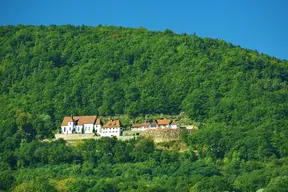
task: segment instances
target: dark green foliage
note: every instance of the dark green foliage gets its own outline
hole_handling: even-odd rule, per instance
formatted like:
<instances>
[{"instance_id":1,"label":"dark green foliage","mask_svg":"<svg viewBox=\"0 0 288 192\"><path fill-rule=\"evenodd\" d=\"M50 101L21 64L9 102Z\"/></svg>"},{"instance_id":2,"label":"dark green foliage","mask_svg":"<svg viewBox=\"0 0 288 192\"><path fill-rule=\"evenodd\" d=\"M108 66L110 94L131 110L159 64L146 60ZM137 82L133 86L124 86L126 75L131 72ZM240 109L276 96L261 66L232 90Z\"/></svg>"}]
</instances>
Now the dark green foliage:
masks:
<instances>
[{"instance_id":1,"label":"dark green foliage","mask_svg":"<svg viewBox=\"0 0 288 192\"><path fill-rule=\"evenodd\" d=\"M1 36L0 41L1 49L0 53L1 71L1 104L14 103L0 112L2 118L12 110L16 111L22 110L26 117L26 125L18 125L28 129L30 123L34 126L40 138L49 135L49 127L57 126L63 115L80 114L95 114L106 115L127 113L133 115L152 113L160 113L173 114L184 111L194 119L202 121L210 118L235 124L250 123L249 118L253 121L272 115L275 120L285 116L287 106L282 101L287 101L287 62L259 54L254 51L246 50L221 41L194 36L178 35L166 29L164 33L114 27L83 27L65 26L44 26L40 27L26 26L2 26L0 30ZM114 38L116 33L119 38ZM32 118L32 122L27 121Z\"/></svg>"},{"instance_id":2,"label":"dark green foliage","mask_svg":"<svg viewBox=\"0 0 288 192\"><path fill-rule=\"evenodd\" d=\"M229 44L224 41L184 34L179 35L167 29L163 32L152 32L143 28L135 29L118 27L63 26L18 26L0 26L0 29L0 154L0 190L31 191L49 191L61 190L55 182L66 182L67 191L252 191L260 189L268 191L285 191L287 181L288 129L288 94L287 90L288 70L288 62ZM76 147L68 146L63 140L44 142L38 140L53 137L53 132L58 130L63 116L72 115L104 115L127 114L133 119L142 119L147 114L162 114L185 114L198 123L199 130L191 136L184 132L180 137L187 147L183 152L158 150L153 141L147 138L122 142L115 139L103 138L97 141L88 140ZM124 125L130 124L128 117Z\"/></svg>"},{"instance_id":3,"label":"dark green foliage","mask_svg":"<svg viewBox=\"0 0 288 192\"><path fill-rule=\"evenodd\" d=\"M147 138L143 138L137 142L133 151L132 155L135 159L137 161L144 161L149 159L151 154L154 152L154 143L152 139Z\"/></svg>"},{"instance_id":4,"label":"dark green foliage","mask_svg":"<svg viewBox=\"0 0 288 192\"><path fill-rule=\"evenodd\" d=\"M75 156L71 150L71 148L67 147L64 140L57 140L51 143L41 142L35 140L29 143L23 143L20 147L20 148L16 150L15 154L17 159L17 166L22 167L37 164L48 164L71 163L78 158Z\"/></svg>"},{"instance_id":5,"label":"dark green foliage","mask_svg":"<svg viewBox=\"0 0 288 192\"><path fill-rule=\"evenodd\" d=\"M239 161L235 159L230 162L222 161L214 162L209 158L200 159L196 160L193 156L190 151L183 152L158 150L152 140L148 139L143 139L127 141L119 141L114 138L103 138L98 140L85 140L76 146L66 146L64 141L60 140L49 142L41 142L35 141L23 144L15 153L18 167L13 170L2 164L0 174L1 181L0 183L1 189L19 191L29 190L46 191L61 191L59 187L64 186L67 191L191 191L255 191L258 189L267 187L274 190L285 188L285 181L288 170L287 158L281 159L275 159L269 163L256 161Z\"/></svg>"},{"instance_id":6,"label":"dark green foliage","mask_svg":"<svg viewBox=\"0 0 288 192\"><path fill-rule=\"evenodd\" d=\"M19 185L15 188L14 189L15 192L29 191L46 192L57 192L57 189L46 180L43 178L37 178L32 180L31 180L27 182L23 182L23 183Z\"/></svg>"},{"instance_id":7,"label":"dark green foliage","mask_svg":"<svg viewBox=\"0 0 288 192\"><path fill-rule=\"evenodd\" d=\"M212 176L214 177L206 178L198 182L192 187L192 191L199 192L220 192L231 191L233 190L229 183L225 180L225 178L217 176Z\"/></svg>"},{"instance_id":8,"label":"dark green foliage","mask_svg":"<svg viewBox=\"0 0 288 192\"><path fill-rule=\"evenodd\" d=\"M281 177L277 177L271 180L267 187L264 191L265 192L267 191L272 192L283 192L287 191L288 187L288 178L287 176L283 176Z\"/></svg>"},{"instance_id":9,"label":"dark green foliage","mask_svg":"<svg viewBox=\"0 0 288 192\"><path fill-rule=\"evenodd\" d=\"M13 172L11 170L7 170L5 171L0 171L0 191L3 190L8 190L11 186L12 188L12 186L15 181L15 177L14 179Z\"/></svg>"}]
</instances>

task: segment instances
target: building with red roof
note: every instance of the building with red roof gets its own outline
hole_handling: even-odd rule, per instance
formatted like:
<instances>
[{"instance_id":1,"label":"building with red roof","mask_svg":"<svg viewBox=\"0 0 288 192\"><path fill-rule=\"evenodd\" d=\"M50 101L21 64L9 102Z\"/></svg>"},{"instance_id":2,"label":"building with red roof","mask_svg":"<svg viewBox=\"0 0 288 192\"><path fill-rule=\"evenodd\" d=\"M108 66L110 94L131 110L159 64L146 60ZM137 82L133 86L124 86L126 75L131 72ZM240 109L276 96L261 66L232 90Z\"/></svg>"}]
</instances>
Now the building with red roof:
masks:
<instances>
[{"instance_id":1,"label":"building with red roof","mask_svg":"<svg viewBox=\"0 0 288 192\"><path fill-rule=\"evenodd\" d=\"M106 137L116 136L120 136L122 134L122 130L120 120L111 120L106 123L106 124L102 126L101 130L100 135Z\"/></svg>"},{"instance_id":2,"label":"building with red roof","mask_svg":"<svg viewBox=\"0 0 288 192\"><path fill-rule=\"evenodd\" d=\"M61 129L62 133L66 134L79 133L99 133L102 125L101 121L96 115L94 116L68 116L64 117L62 122L61 125Z\"/></svg>"},{"instance_id":3,"label":"building with red roof","mask_svg":"<svg viewBox=\"0 0 288 192\"><path fill-rule=\"evenodd\" d=\"M163 119L157 119L159 120L155 120L157 124L157 128L170 128L171 120Z\"/></svg>"},{"instance_id":4,"label":"building with red roof","mask_svg":"<svg viewBox=\"0 0 288 192\"><path fill-rule=\"evenodd\" d=\"M174 129L179 128L179 123L177 121L173 121L171 124L171 128Z\"/></svg>"},{"instance_id":5,"label":"building with red roof","mask_svg":"<svg viewBox=\"0 0 288 192\"><path fill-rule=\"evenodd\" d=\"M140 124L134 124L131 126L131 130L134 131L143 131L150 128L151 126L151 124L147 122Z\"/></svg>"},{"instance_id":6,"label":"building with red roof","mask_svg":"<svg viewBox=\"0 0 288 192\"><path fill-rule=\"evenodd\" d=\"M143 131L149 129L166 128L172 128L174 129L179 127L177 120L172 122L172 121L168 119L156 119L158 120L154 120L150 123L144 122L146 123L138 124L133 124L131 127L131 131Z\"/></svg>"}]
</instances>

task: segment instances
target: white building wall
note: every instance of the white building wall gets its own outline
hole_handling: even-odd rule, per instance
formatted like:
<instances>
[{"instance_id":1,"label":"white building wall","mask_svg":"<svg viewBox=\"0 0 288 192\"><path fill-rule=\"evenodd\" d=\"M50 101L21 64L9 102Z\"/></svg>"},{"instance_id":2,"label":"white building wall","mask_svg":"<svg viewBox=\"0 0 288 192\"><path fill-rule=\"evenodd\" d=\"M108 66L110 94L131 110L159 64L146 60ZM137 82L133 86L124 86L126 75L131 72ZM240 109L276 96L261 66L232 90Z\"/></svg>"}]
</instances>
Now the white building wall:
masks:
<instances>
[{"instance_id":1,"label":"white building wall","mask_svg":"<svg viewBox=\"0 0 288 192\"><path fill-rule=\"evenodd\" d=\"M78 133L82 133L82 131L83 125L76 125L75 132Z\"/></svg>"},{"instance_id":2,"label":"white building wall","mask_svg":"<svg viewBox=\"0 0 288 192\"><path fill-rule=\"evenodd\" d=\"M63 134L72 134L73 129L74 127L74 123L72 122L68 122L68 126L61 126L61 130Z\"/></svg>"},{"instance_id":3,"label":"white building wall","mask_svg":"<svg viewBox=\"0 0 288 192\"><path fill-rule=\"evenodd\" d=\"M94 127L96 133L99 134L100 134L101 129L101 125L99 125L95 124Z\"/></svg>"},{"instance_id":4,"label":"white building wall","mask_svg":"<svg viewBox=\"0 0 288 192\"><path fill-rule=\"evenodd\" d=\"M161 127L151 127L148 129L156 129Z\"/></svg>"},{"instance_id":5,"label":"white building wall","mask_svg":"<svg viewBox=\"0 0 288 192\"><path fill-rule=\"evenodd\" d=\"M146 127L142 126L143 127L135 128L131 128L131 131L144 131L150 129L150 127Z\"/></svg>"},{"instance_id":6,"label":"white building wall","mask_svg":"<svg viewBox=\"0 0 288 192\"><path fill-rule=\"evenodd\" d=\"M68 133L69 127L67 126L61 126L61 133L66 134Z\"/></svg>"},{"instance_id":7,"label":"white building wall","mask_svg":"<svg viewBox=\"0 0 288 192\"><path fill-rule=\"evenodd\" d=\"M100 134L101 136L106 137L116 136L120 136L121 134L122 129L119 127L115 127L117 128L102 128Z\"/></svg>"},{"instance_id":8,"label":"white building wall","mask_svg":"<svg viewBox=\"0 0 288 192\"><path fill-rule=\"evenodd\" d=\"M171 128L174 129L178 128L178 125L171 125Z\"/></svg>"},{"instance_id":9,"label":"white building wall","mask_svg":"<svg viewBox=\"0 0 288 192\"><path fill-rule=\"evenodd\" d=\"M93 128L98 131L96 132L99 134L101 129L101 125L88 124L80 125L74 125L74 123L69 121L67 126L61 126L61 132L64 134L72 134L73 132L73 128L76 134L77 133L82 133L82 129L84 129L84 133L93 133Z\"/></svg>"},{"instance_id":10,"label":"white building wall","mask_svg":"<svg viewBox=\"0 0 288 192\"><path fill-rule=\"evenodd\" d=\"M85 131L83 132L88 133L93 133L93 131L94 125L92 124L84 124L83 126Z\"/></svg>"},{"instance_id":11,"label":"white building wall","mask_svg":"<svg viewBox=\"0 0 288 192\"><path fill-rule=\"evenodd\" d=\"M169 125L159 125L158 128L169 128Z\"/></svg>"}]
</instances>

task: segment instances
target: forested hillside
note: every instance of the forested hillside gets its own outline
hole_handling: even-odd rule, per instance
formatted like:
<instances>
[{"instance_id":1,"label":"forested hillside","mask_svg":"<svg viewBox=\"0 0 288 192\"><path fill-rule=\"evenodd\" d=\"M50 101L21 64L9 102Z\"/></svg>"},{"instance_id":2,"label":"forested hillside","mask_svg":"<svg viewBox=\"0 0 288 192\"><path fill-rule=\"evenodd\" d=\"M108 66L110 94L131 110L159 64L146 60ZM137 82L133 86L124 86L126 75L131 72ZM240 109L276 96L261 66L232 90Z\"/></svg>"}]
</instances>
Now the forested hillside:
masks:
<instances>
[{"instance_id":1,"label":"forested hillside","mask_svg":"<svg viewBox=\"0 0 288 192\"><path fill-rule=\"evenodd\" d=\"M221 40L197 37L196 35L176 34L169 30L163 32L151 31L141 28L135 29L118 27L59 26L0 26L0 107L0 158L3 170L0 177L7 177L10 169L21 169L14 176L19 179L15 184L22 184L19 174L23 167L47 164L56 164L51 160L41 160L40 152L36 153L35 140L53 136L53 131L59 126L64 115L108 115L127 114L134 118L148 114L178 114L183 112L193 120L200 123L199 131L195 135L183 137L183 141L191 149L199 151L198 162L218 163L222 170L207 176L212 181L211 188L220 180L227 186L227 190L244 191L253 191L272 183L272 187L278 182L287 181L287 165L283 159L288 156L288 89L287 85L288 75L288 62L236 46ZM87 158L93 162L93 167L99 165L98 160L91 159L70 149L70 156L76 160L59 159L60 163L73 163L80 166L85 164ZM186 173L183 187L198 189L205 180L201 177L192 181ZM170 161L178 164L175 168L190 160L178 156L174 158L174 152L170 152L168 156L175 159ZM252 178L251 173L255 178L249 186L239 186L247 178ZM36 155L36 160L24 164L21 159ZM126 161L113 161L109 164L139 162L132 158ZM51 146L44 146L42 151L59 145L62 150L65 145L52 143ZM274 167L278 172L265 172L265 166ZM163 169L155 177L164 182ZM32 152L23 156L24 150L25 146ZM155 154L150 157L157 162L159 157ZM146 185L149 178L145 178L142 182ZM261 165L250 163L260 161ZM162 163L168 166L168 160ZM144 189L142 183L138 188ZM67 173L67 179L72 172ZM148 171L144 174L153 174ZM76 157L81 157L78 162ZM213 180L214 176L220 177Z\"/></svg>"}]
</instances>

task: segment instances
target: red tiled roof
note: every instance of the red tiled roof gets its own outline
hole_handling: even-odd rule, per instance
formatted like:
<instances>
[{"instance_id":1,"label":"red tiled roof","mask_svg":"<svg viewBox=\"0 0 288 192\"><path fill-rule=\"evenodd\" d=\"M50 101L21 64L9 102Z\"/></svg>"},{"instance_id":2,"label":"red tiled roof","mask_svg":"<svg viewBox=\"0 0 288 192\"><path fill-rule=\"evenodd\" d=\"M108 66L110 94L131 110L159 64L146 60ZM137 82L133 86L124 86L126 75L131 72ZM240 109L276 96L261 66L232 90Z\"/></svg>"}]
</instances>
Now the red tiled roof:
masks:
<instances>
[{"instance_id":1,"label":"red tiled roof","mask_svg":"<svg viewBox=\"0 0 288 192\"><path fill-rule=\"evenodd\" d=\"M130 127L135 128L137 128L141 126L141 124L134 124Z\"/></svg>"},{"instance_id":2,"label":"red tiled roof","mask_svg":"<svg viewBox=\"0 0 288 192\"><path fill-rule=\"evenodd\" d=\"M73 122L72 119L72 117L70 116L65 116L61 124L61 126L68 126L68 122Z\"/></svg>"},{"instance_id":3,"label":"red tiled roof","mask_svg":"<svg viewBox=\"0 0 288 192\"><path fill-rule=\"evenodd\" d=\"M97 117L95 116L72 116L71 118L71 116L65 116L61 124L61 126L68 126L68 122L77 122L78 125L89 124L94 124L96 120ZM73 121L72 118L72 117L73 117ZM99 120L100 122L100 119ZM97 121L98 123L98 120Z\"/></svg>"},{"instance_id":4,"label":"red tiled roof","mask_svg":"<svg viewBox=\"0 0 288 192\"><path fill-rule=\"evenodd\" d=\"M147 123L138 124L134 124L130 127L134 128L145 127L149 127L150 125L150 123L149 123L145 122Z\"/></svg>"},{"instance_id":5,"label":"red tiled roof","mask_svg":"<svg viewBox=\"0 0 288 192\"><path fill-rule=\"evenodd\" d=\"M160 125L169 125L171 121L172 120L156 120L157 124Z\"/></svg>"},{"instance_id":6,"label":"red tiled roof","mask_svg":"<svg viewBox=\"0 0 288 192\"><path fill-rule=\"evenodd\" d=\"M173 125L178 125L178 122L176 121L174 121L170 124Z\"/></svg>"},{"instance_id":7,"label":"red tiled roof","mask_svg":"<svg viewBox=\"0 0 288 192\"><path fill-rule=\"evenodd\" d=\"M96 116L79 116L79 118L78 125L89 124L95 124L96 118ZM74 117L73 118L74 120Z\"/></svg>"},{"instance_id":8,"label":"red tiled roof","mask_svg":"<svg viewBox=\"0 0 288 192\"><path fill-rule=\"evenodd\" d=\"M150 126L150 123L144 122L146 123L142 123L142 126Z\"/></svg>"},{"instance_id":9,"label":"red tiled roof","mask_svg":"<svg viewBox=\"0 0 288 192\"><path fill-rule=\"evenodd\" d=\"M100 119L97 119L96 122L97 125L101 125L102 124Z\"/></svg>"},{"instance_id":10,"label":"red tiled roof","mask_svg":"<svg viewBox=\"0 0 288 192\"><path fill-rule=\"evenodd\" d=\"M108 121L105 125L104 124L102 128L107 128L120 127L120 121L118 120L112 120Z\"/></svg>"}]
</instances>

